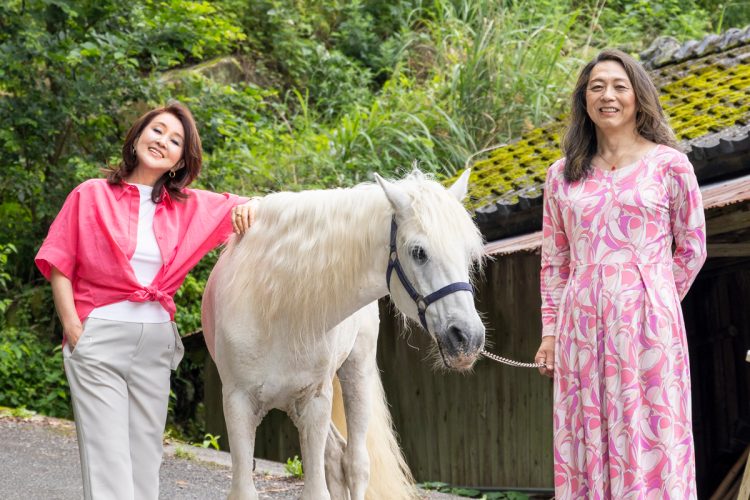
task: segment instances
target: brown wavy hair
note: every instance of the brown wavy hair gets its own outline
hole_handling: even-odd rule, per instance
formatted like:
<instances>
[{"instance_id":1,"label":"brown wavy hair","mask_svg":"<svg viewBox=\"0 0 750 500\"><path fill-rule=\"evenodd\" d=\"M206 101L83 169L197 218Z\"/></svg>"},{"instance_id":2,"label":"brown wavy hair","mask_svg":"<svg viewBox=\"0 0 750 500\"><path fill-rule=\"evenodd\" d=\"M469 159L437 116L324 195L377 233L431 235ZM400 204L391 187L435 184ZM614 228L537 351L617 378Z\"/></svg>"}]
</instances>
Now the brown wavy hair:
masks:
<instances>
[{"instance_id":1,"label":"brown wavy hair","mask_svg":"<svg viewBox=\"0 0 750 500\"><path fill-rule=\"evenodd\" d=\"M190 184L199 175L202 165L202 149L201 140L192 114L186 106L178 102L174 101L162 107L156 108L144 114L132 125L127 134L122 149L122 159L117 167L105 170L107 174L107 179L110 184L119 184L134 171L138 163L137 157L134 151L135 144L142 132L155 117L163 113L170 113L180 121L184 129L183 151L174 176L170 177L170 172L166 172L158 179L153 188L152 199L156 204L161 201L165 189L172 199L181 200L185 199L188 195L181 190Z\"/></svg>"},{"instance_id":2,"label":"brown wavy hair","mask_svg":"<svg viewBox=\"0 0 750 500\"><path fill-rule=\"evenodd\" d=\"M570 122L565 134L562 147L565 158L564 177L567 182L574 182L586 177L592 170L592 160L598 148L595 125L587 113L586 104L586 91L591 73L596 64L605 61L615 61L623 67L633 87L636 101L636 130L639 135L655 143L676 147L677 141L659 101L659 93L644 68L630 56L618 49L606 49L601 52L581 70L571 98L571 107Z\"/></svg>"}]
</instances>

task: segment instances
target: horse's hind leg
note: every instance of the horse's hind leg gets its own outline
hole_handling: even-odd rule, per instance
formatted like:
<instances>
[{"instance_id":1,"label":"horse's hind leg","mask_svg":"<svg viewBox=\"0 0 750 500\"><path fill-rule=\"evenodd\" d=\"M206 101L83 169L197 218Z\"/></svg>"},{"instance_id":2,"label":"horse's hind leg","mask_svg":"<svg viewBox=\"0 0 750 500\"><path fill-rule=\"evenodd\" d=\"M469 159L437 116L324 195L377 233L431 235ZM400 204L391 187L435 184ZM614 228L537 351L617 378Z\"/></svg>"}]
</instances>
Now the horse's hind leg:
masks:
<instances>
[{"instance_id":1,"label":"horse's hind leg","mask_svg":"<svg viewBox=\"0 0 750 500\"><path fill-rule=\"evenodd\" d=\"M228 500L258 500L258 494L255 487L252 475L254 445L256 429L262 417L257 415L247 392L237 387L231 388L224 386L223 404L232 460L232 480L230 492L228 496Z\"/></svg>"},{"instance_id":2,"label":"horse's hind leg","mask_svg":"<svg viewBox=\"0 0 750 500\"><path fill-rule=\"evenodd\" d=\"M373 378L378 376L376 362L376 346L379 322L376 302L362 311L362 321L354 347L346 360L339 369L337 373L341 384L346 415L347 437L343 463L347 484L352 500L364 500L370 473L370 461L366 444L367 432L372 410L372 386Z\"/></svg>"},{"instance_id":3,"label":"horse's hind leg","mask_svg":"<svg viewBox=\"0 0 750 500\"><path fill-rule=\"evenodd\" d=\"M329 492L333 500L350 500L349 492L344 471L344 454L346 442L336 427L333 423L329 427L328 436L325 449L325 469L326 481Z\"/></svg>"}]
</instances>

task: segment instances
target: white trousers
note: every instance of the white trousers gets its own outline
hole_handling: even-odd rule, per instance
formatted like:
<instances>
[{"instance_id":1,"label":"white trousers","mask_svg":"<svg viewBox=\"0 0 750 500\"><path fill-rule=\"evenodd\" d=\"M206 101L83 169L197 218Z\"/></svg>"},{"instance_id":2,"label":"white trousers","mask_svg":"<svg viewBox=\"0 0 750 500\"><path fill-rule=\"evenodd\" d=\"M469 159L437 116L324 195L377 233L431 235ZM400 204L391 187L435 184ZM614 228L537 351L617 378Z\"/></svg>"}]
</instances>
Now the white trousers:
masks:
<instances>
[{"instance_id":1,"label":"white trousers","mask_svg":"<svg viewBox=\"0 0 750 500\"><path fill-rule=\"evenodd\" d=\"M171 322L157 324L122 322L91 318L85 321L82 335L72 353L67 343L63 351L65 369L70 388L75 419L82 471L84 495L85 500L157 500L159 493L159 472L163 451L163 433L166 420L170 387L170 370L176 368L184 352L176 326Z\"/></svg>"}]
</instances>

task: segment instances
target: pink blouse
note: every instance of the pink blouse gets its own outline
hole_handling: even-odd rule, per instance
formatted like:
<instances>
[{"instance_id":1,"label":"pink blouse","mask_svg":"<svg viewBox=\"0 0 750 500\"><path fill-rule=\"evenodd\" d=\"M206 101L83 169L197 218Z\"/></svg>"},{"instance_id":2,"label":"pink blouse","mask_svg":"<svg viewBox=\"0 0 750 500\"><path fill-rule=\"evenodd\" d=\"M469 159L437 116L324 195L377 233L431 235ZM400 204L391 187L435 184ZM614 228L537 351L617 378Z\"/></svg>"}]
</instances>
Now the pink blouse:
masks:
<instances>
[{"instance_id":1,"label":"pink blouse","mask_svg":"<svg viewBox=\"0 0 750 500\"><path fill-rule=\"evenodd\" d=\"M156 207L153 226L164 264L150 285L142 286L138 282L129 262L136 248L140 195L136 186L125 183L118 185L109 184L105 179L91 179L77 186L69 195L54 221L35 259L35 263L44 276L50 279L52 265L72 281L75 304L79 318L83 321L94 308L126 300L137 302L158 301L174 320L175 306L173 297L188 273L206 253L225 241L232 232L230 213L233 207L246 202L246 198L230 194L218 194L204 190L188 189L183 190L189 197L183 201L174 201L167 193Z\"/></svg>"}]
</instances>

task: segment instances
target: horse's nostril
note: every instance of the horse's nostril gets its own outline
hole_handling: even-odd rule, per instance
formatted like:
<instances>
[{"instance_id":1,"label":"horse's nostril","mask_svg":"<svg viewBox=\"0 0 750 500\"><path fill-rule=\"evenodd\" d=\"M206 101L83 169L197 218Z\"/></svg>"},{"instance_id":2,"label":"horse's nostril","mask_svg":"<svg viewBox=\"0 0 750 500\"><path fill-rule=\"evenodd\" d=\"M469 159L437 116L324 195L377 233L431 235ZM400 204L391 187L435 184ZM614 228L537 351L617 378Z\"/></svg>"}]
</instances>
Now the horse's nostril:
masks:
<instances>
[{"instance_id":1,"label":"horse's nostril","mask_svg":"<svg viewBox=\"0 0 750 500\"><path fill-rule=\"evenodd\" d=\"M449 327L448 331L448 335L452 343L456 346L462 346L467 344L468 338L462 329L454 325Z\"/></svg>"}]
</instances>

